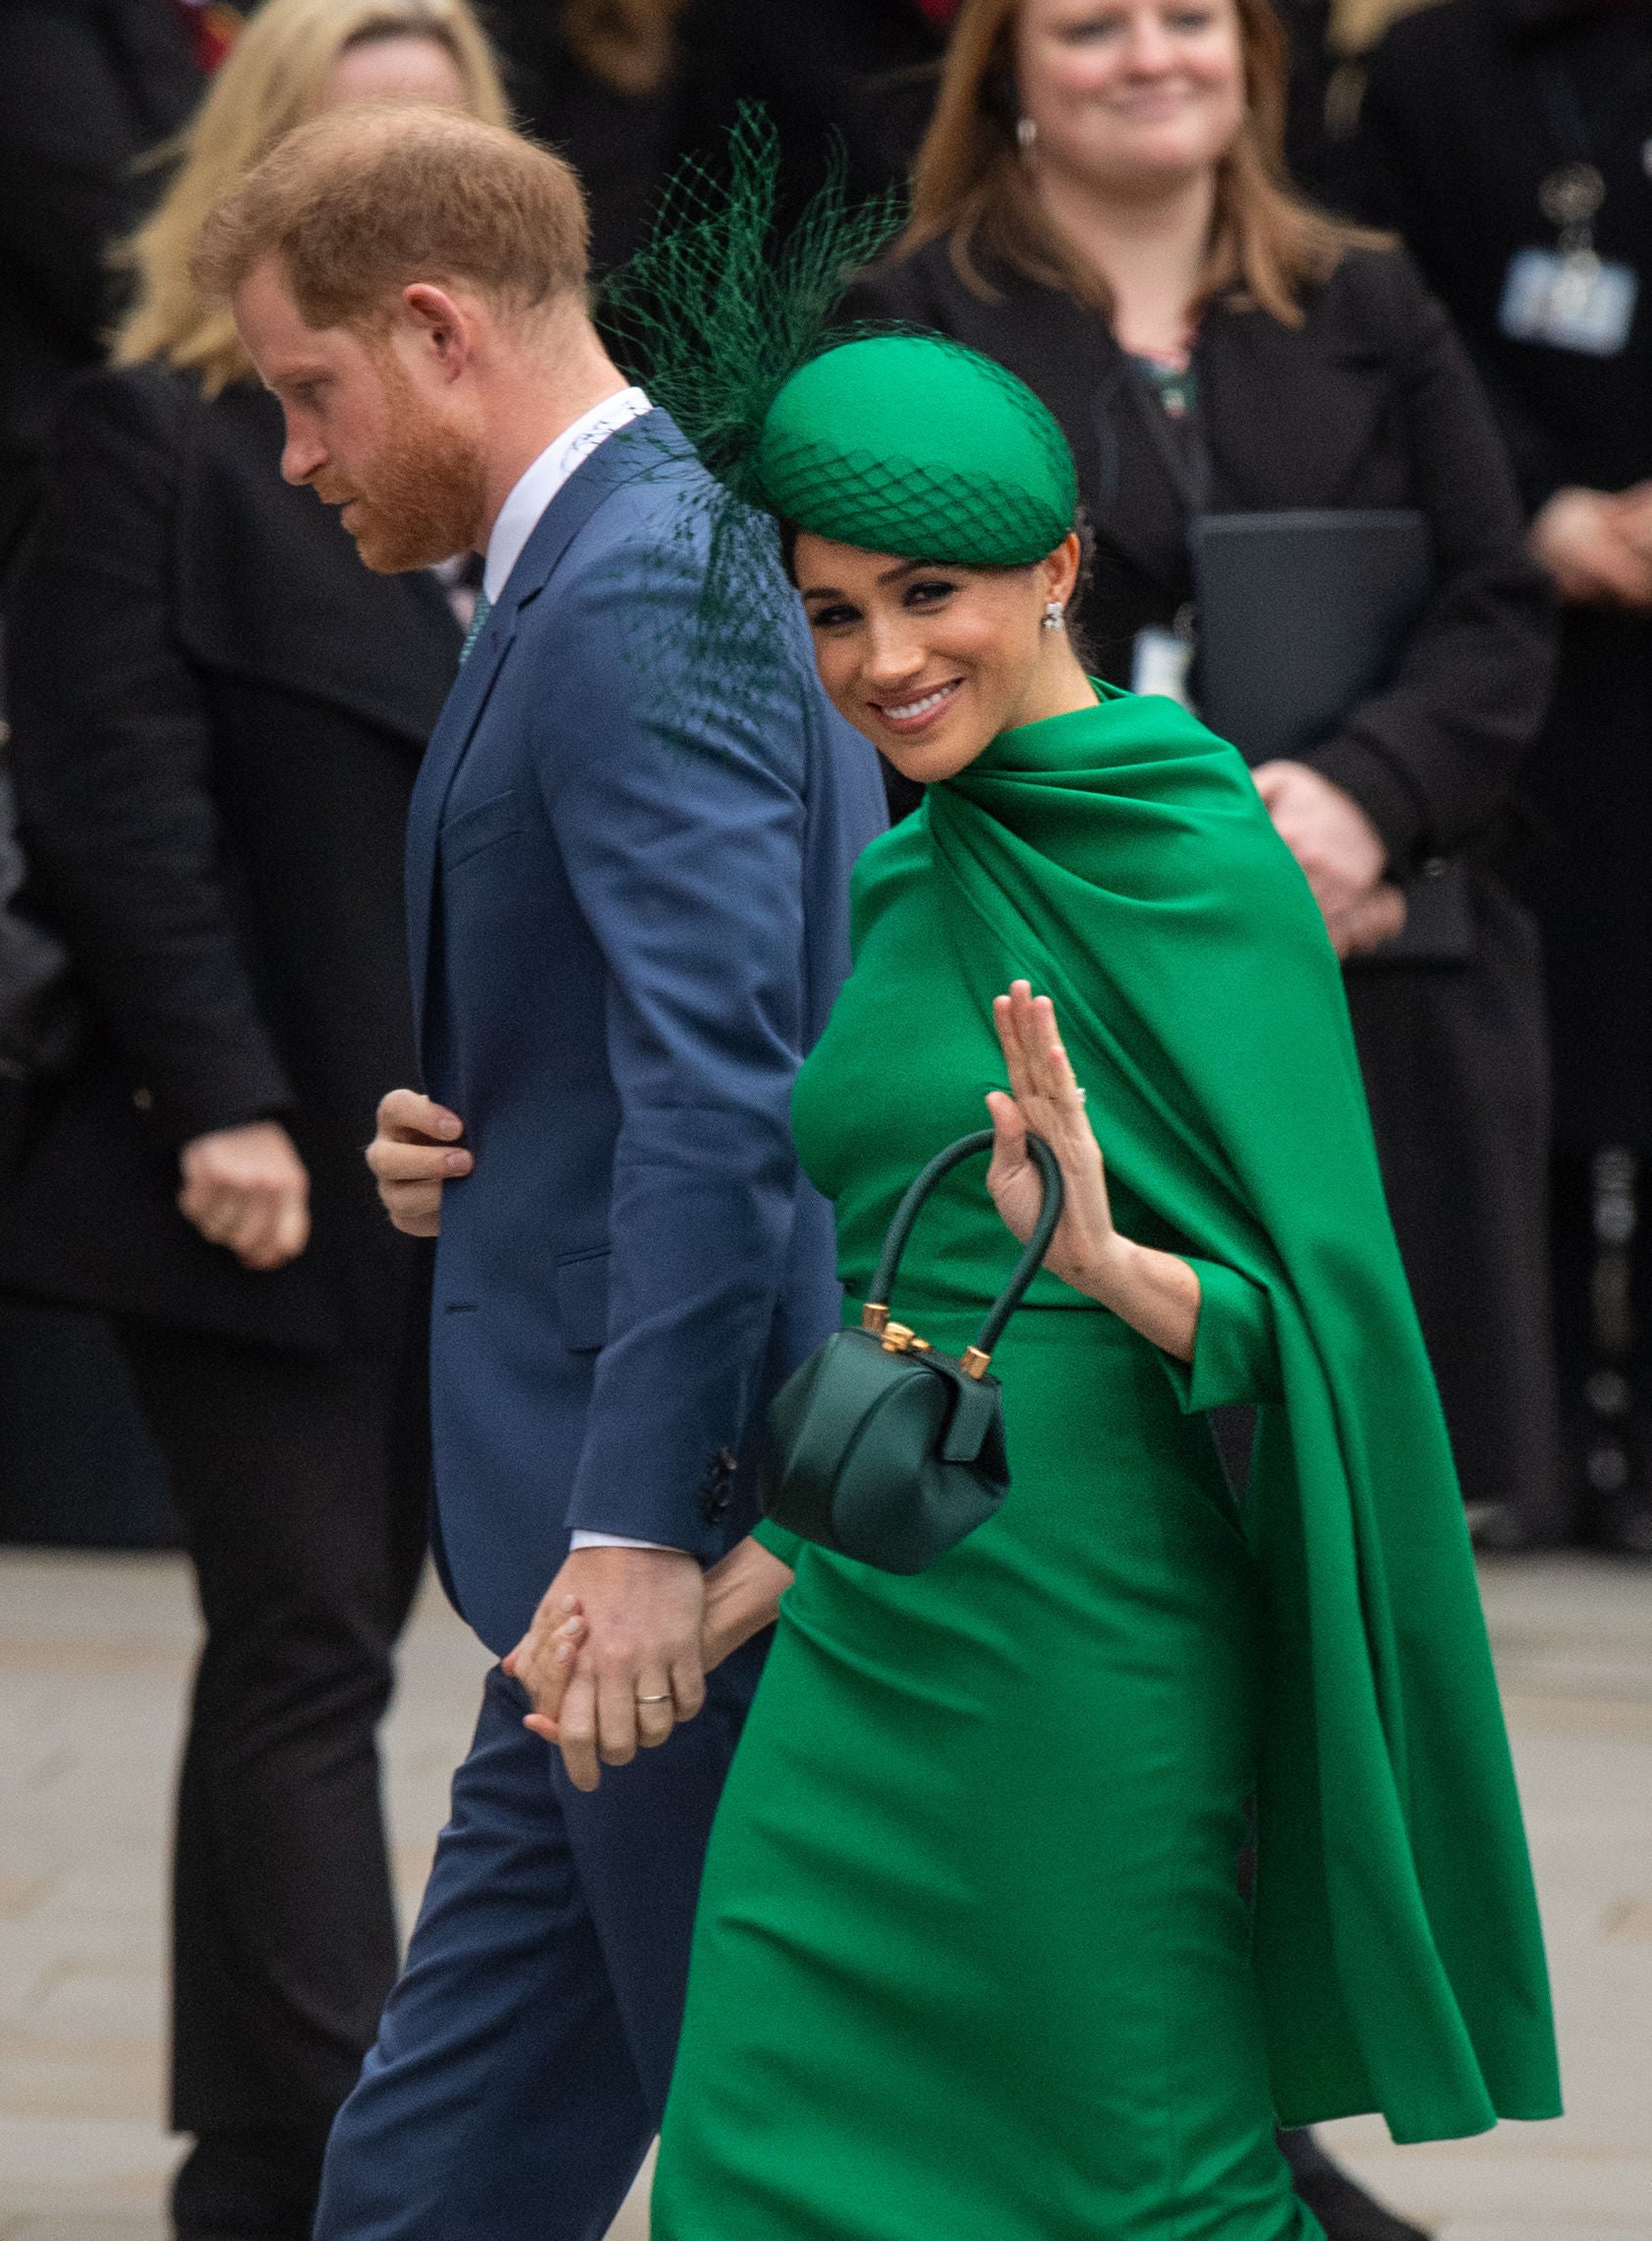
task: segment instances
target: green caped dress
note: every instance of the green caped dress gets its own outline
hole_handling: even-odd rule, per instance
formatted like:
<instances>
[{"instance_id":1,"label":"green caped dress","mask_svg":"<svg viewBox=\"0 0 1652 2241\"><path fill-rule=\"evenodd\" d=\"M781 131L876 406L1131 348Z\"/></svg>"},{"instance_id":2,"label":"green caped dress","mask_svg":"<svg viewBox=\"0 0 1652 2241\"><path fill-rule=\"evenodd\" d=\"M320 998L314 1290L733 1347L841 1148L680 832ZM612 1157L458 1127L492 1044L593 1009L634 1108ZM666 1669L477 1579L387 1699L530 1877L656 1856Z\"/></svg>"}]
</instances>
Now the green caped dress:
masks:
<instances>
[{"instance_id":1,"label":"green caped dress","mask_svg":"<svg viewBox=\"0 0 1652 2241\"><path fill-rule=\"evenodd\" d=\"M998 1349L1013 1485L1001 1513L921 1577L894 1577L759 1528L798 1571L715 1827L702 1889L682 2043L664 2127L653 2212L654 2241L1275 2241L1319 2231L1292 2194L1273 2127L1379 2109L1399 2140L1457 2135L1560 2109L1545 1966L1518 1804L1446 1438L1381 1197L1337 969L1312 899L1233 752L1169 703L1100 688L1096 708L1009 732L864 856L855 875L855 970L795 1091L799 1150L835 1211L852 1317L899 1195L932 1152L984 1122L983 1093L1004 1080L989 1005L1018 974L1051 994L1104 1151L1120 1229L1192 1259L1202 1283L1194 1362L1182 1366L1046 1272ZM959 1170L932 1199L908 1252L894 1312L948 1351L968 1344L1015 1251L984 1191L984 1164ZM1229 1493L1203 1412L1232 1402L1261 1412L1244 1506Z\"/></svg>"}]
</instances>

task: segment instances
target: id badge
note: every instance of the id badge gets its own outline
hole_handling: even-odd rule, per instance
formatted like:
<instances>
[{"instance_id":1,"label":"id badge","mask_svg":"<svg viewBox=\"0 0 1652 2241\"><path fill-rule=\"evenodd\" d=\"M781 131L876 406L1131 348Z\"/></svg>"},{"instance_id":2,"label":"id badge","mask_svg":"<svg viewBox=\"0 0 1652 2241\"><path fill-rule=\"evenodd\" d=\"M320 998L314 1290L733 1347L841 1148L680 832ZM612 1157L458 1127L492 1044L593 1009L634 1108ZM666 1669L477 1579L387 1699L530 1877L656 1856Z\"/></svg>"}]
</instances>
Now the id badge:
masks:
<instances>
[{"instance_id":1,"label":"id badge","mask_svg":"<svg viewBox=\"0 0 1652 2241\"><path fill-rule=\"evenodd\" d=\"M1138 632L1133 642L1130 690L1135 694L1167 697L1191 711L1193 707L1188 680L1194 650L1190 637L1160 627L1146 627Z\"/></svg>"},{"instance_id":2,"label":"id badge","mask_svg":"<svg viewBox=\"0 0 1652 2241\"><path fill-rule=\"evenodd\" d=\"M1617 356L1627 345L1638 294L1638 276L1632 267L1600 259L1591 252L1527 248L1516 252L1509 263L1498 318L1499 329L1510 338L1601 357Z\"/></svg>"}]
</instances>

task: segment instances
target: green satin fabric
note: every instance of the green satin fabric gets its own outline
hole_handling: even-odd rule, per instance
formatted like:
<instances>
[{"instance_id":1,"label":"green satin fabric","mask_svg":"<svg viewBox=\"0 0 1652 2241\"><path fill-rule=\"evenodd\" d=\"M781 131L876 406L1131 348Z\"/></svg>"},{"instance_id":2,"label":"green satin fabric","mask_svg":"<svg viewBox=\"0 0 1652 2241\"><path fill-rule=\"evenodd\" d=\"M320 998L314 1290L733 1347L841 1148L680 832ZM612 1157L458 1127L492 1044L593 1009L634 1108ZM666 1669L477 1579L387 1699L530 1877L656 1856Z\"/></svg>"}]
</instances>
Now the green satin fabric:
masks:
<instances>
[{"instance_id":1,"label":"green satin fabric","mask_svg":"<svg viewBox=\"0 0 1652 2241\"><path fill-rule=\"evenodd\" d=\"M655 2241L1303 2241L1318 2228L1293 2196L1272 2126L1377 2108L1400 2139L1458 2134L1559 2108L1544 1965L1518 1806L1445 1434L1385 1213L1336 968L1313 903L1235 754L1167 703L1103 693L1096 709L1012 733L865 854L855 873L855 970L799 1081L793 1113L804 1165L833 1202L852 1320L899 1195L931 1153L980 1123L984 1090L1003 1083L990 999L1020 973L1054 996L1106 1155L1121 1228L1190 1256L1202 1279L1195 1360L1182 1366L1044 1271L997 1352L1013 1483L1003 1510L922 1576L898 1579L760 1529L798 1570L712 1838L655 2199ZM937 1190L906 1255L896 1311L938 1346L962 1347L1015 1256L974 1169ZM1233 1400L1262 1405L1254 1483L1241 1518L1198 1412ZM1241 1903L1236 1869L1257 1800L1255 1910Z\"/></svg>"},{"instance_id":2,"label":"green satin fabric","mask_svg":"<svg viewBox=\"0 0 1652 2241\"><path fill-rule=\"evenodd\" d=\"M1270 1621L1259 1806L1256 1951L1277 2101L1286 2124L1379 2109L1399 2141L1467 2134L1506 2118L1555 2116L1560 2098L1542 1941L1515 1784L1446 1432L1383 1200L1338 971L1305 882L1275 832L1235 753L1168 702L1101 688L1096 709L1007 733L928 804L940 895L977 1002L1023 972L1054 999L1113 1173L1192 1247L1264 1287L1273 1309L1283 1402L1262 1412L1245 1525L1266 1585Z\"/></svg>"}]
</instances>

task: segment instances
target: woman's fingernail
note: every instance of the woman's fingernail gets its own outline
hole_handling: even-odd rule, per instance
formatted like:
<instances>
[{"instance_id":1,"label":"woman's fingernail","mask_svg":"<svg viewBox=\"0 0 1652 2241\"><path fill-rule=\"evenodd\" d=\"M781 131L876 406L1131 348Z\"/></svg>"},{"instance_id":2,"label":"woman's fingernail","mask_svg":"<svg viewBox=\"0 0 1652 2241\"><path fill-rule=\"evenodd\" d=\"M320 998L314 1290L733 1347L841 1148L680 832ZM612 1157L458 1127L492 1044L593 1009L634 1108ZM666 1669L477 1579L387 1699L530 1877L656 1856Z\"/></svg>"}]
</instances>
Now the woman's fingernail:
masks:
<instances>
[{"instance_id":1,"label":"woman's fingernail","mask_svg":"<svg viewBox=\"0 0 1652 2241\"><path fill-rule=\"evenodd\" d=\"M470 1165L470 1156L462 1151L454 1151L445 1155L443 1163L444 1170L451 1173L458 1173L468 1171Z\"/></svg>"}]
</instances>

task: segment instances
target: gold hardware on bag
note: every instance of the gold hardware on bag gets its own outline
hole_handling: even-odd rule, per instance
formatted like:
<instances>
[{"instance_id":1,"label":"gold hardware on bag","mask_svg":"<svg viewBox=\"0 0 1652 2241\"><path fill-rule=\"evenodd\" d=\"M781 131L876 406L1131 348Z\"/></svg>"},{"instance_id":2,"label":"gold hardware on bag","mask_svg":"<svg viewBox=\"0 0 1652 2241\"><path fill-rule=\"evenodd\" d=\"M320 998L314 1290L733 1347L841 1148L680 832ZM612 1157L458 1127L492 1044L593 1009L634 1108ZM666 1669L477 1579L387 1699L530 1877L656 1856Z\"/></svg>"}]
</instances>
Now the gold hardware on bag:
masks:
<instances>
[{"instance_id":1,"label":"gold hardware on bag","mask_svg":"<svg viewBox=\"0 0 1652 2241\"><path fill-rule=\"evenodd\" d=\"M977 1380L983 1377L989 1366L991 1356L973 1344L968 1347L960 1358L960 1367L968 1375Z\"/></svg>"},{"instance_id":2,"label":"gold hardware on bag","mask_svg":"<svg viewBox=\"0 0 1652 2241\"><path fill-rule=\"evenodd\" d=\"M861 1322L863 1329L876 1335L881 1335L889 1322L889 1307L881 1303L867 1303L863 1308Z\"/></svg>"},{"instance_id":3,"label":"gold hardware on bag","mask_svg":"<svg viewBox=\"0 0 1652 2241\"><path fill-rule=\"evenodd\" d=\"M933 1351L931 1343L907 1326L898 1322L890 1321L883 1327L882 1338L883 1351L894 1353L911 1351L923 1353Z\"/></svg>"}]
</instances>

